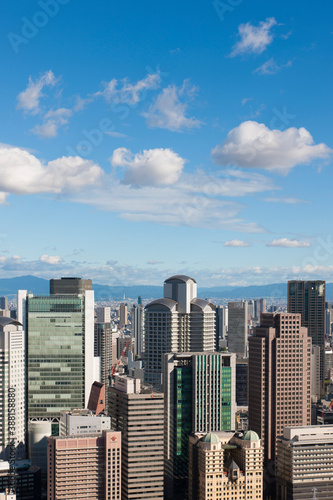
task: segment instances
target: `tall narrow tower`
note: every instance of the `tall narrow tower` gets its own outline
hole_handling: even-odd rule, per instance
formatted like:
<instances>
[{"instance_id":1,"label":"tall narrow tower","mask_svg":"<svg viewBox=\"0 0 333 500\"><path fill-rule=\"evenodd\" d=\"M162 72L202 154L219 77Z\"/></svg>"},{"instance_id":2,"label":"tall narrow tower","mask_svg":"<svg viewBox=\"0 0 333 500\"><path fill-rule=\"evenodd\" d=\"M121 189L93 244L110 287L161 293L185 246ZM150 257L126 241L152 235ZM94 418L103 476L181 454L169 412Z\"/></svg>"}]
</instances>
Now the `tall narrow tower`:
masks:
<instances>
[{"instance_id":1,"label":"tall narrow tower","mask_svg":"<svg viewBox=\"0 0 333 500\"><path fill-rule=\"evenodd\" d=\"M311 421L310 409L311 405L311 339L308 335L306 328L301 326L301 314L273 313L275 314L266 313L261 315L260 326L255 328L255 332L249 341L249 427L259 434L264 446L266 462L275 458L275 447L276 437L282 435L285 426L310 425Z\"/></svg>"},{"instance_id":2,"label":"tall narrow tower","mask_svg":"<svg viewBox=\"0 0 333 500\"><path fill-rule=\"evenodd\" d=\"M24 333L22 329L22 324L17 321L7 317L0 317L0 427L0 460L15 460L15 458L25 458L25 356Z\"/></svg>"},{"instance_id":3,"label":"tall narrow tower","mask_svg":"<svg viewBox=\"0 0 333 500\"><path fill-rule=\"evenodd\" d=\"M307 327L309 336L312 338L313 345L319 345L321 350L320 355L320 372L321 390L324 390L325 371L324 367L325 351L325 281L288 281L288 312L301 314L301 325Z\"/></svg>"},{"instance_id":4,"label":"tall narrow tower","mask_svg":"<svg viewBox=\"0 0 333 500\"><path fill-rule=\"evenodd\" d=\"M160 389L161 385L162 359L164 353L215 351L215 307L208 301L197 298L197 285L195 279L182 275L176 275L167 279L164 284L164 298L155 300L147 305L145 309L145 381Z\"/></svg>"}]
</instances>

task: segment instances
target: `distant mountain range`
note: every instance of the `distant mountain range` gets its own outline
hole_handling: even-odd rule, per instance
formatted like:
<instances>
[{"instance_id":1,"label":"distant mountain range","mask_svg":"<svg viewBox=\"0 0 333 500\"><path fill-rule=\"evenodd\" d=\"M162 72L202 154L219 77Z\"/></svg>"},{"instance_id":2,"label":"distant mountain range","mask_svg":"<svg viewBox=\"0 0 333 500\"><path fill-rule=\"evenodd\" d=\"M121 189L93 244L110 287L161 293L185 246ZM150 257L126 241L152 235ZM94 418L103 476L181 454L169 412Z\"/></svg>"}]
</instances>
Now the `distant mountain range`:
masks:
<instances>
[{"instance_id":1,"label":"distant mountain range","mask_svg":"<svg viewBox=\"0 0 333 500\"><path fill-rule=\"evenodd\" d=\"M279 283L275 284L241 287L224 286L212 287L198 287L198 296L202 298L215 299L239 299L266 298L270 297L280 299L287 298L287 283ZM136 299L139 295L144 299L155 299L163 296L163 286L157 286L138 285L132 286L115 286L101 285L93 283L93 287L96 301L121 300L125 297L125 299ZM49 293L49 280L44 279L31 276L23 276L14 278L0 279L0 296L6 296L10 299L16 297L17 292L20 288L36 295ZM326 300L331 301L333 298L333 283L326 283Z\"/></svg>"}]
</instances>

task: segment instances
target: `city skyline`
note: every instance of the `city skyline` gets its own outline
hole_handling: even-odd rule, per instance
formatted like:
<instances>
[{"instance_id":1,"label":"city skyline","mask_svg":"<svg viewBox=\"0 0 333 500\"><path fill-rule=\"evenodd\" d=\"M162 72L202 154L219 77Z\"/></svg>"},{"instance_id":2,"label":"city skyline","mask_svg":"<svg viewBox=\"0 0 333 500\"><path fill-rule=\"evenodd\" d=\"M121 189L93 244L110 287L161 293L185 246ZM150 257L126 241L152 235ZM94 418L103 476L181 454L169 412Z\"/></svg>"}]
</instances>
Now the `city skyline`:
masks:
<instances>
[{"instance_id":1,"label":"city skyline","mask_svg":"<svg viewBox=\"0 0 333 500\"><path fill-rule=\"evenodd\" d=\"M329 54L333 36L330 21L331 5L321 10L298 0L291 5L259 0L249 5L245 2L175 3L159 4L149 1L144 10L140 4L120 5L104 1L78 6L71 0L23 0L5 8L3 36L0 41L3 72L1 103L3 116L0 138L0 203L6 224L0 236L0 278L32 274L39 277L82 276L104 284L160 283L167 275L195 273L203 286L265 284L296 279L333 281L333 240L323 214L327 212L332 176L330 167L333 147L330 131L330 116L332 68ZM312 19L311 31L306 30L308 19Z\"/></svg>"}]
</instances>

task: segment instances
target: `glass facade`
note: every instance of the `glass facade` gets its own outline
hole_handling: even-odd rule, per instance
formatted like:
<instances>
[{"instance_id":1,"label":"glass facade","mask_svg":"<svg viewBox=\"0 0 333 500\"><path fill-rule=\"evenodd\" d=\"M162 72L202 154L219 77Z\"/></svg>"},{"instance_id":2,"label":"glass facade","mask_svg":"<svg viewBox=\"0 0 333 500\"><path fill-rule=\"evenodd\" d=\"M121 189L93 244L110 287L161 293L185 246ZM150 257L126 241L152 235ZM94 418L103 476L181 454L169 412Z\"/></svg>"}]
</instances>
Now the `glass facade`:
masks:
<instances>
[{"instance_id":1,"label":"glass facade","mask_svg":"<svg viewBox=\"0 0 333 500\"><path fill-rule=\"evenodd\" d=\"M175 452L174 463L174 467L175 475L179 478L187 477L188 473L188 437L192 430L192 420L190 416L192 412L192 366L181 366L175 368L175 396L174 394L175 408L174 423L175 427L174 438L175 436L174 448Z\"/></svg>"},{"instance_id":2,"label":"glass facade","mask_svg":"<svg viewBox=\"0 0 333 500\"><path fill-rule=\"evenodd\" d=\"M27 332L28 408L28 418L59 418L61 410L84 407L85 396L84 391L84 345L85 329L84 296L78 295L53 295L51 296L27 296L26 306Z\"/></svg>"}]
</instances>

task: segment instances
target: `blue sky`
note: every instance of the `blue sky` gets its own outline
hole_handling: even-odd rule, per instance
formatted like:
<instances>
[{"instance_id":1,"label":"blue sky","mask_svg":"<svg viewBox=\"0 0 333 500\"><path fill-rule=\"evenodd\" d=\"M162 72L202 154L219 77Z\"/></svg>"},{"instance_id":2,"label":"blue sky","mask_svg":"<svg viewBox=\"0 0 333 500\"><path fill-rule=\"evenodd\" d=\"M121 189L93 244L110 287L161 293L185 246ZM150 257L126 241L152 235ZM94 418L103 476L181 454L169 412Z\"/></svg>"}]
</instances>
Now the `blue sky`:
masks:
<instances>
[{"instance_id":1,"label":"blue sky","mask_svg":"<svg viewBox=\"0 0 333 500\"><path fill-rule=\"evenodd\" d=\"M0 237L0 278L30 274L47 278L74 275L92 278L95 282L111 284L160 284L169 274L182 273L193 275L201 286L264 284L295 278L333 280L333 238L330 221L333 143L332 138L332 6L328 3L261 1L232 0L209 2L125 2L63 0L13 1L3 15L1 49L0 198L3 222Z\"/></svg>"}]
</instances>

